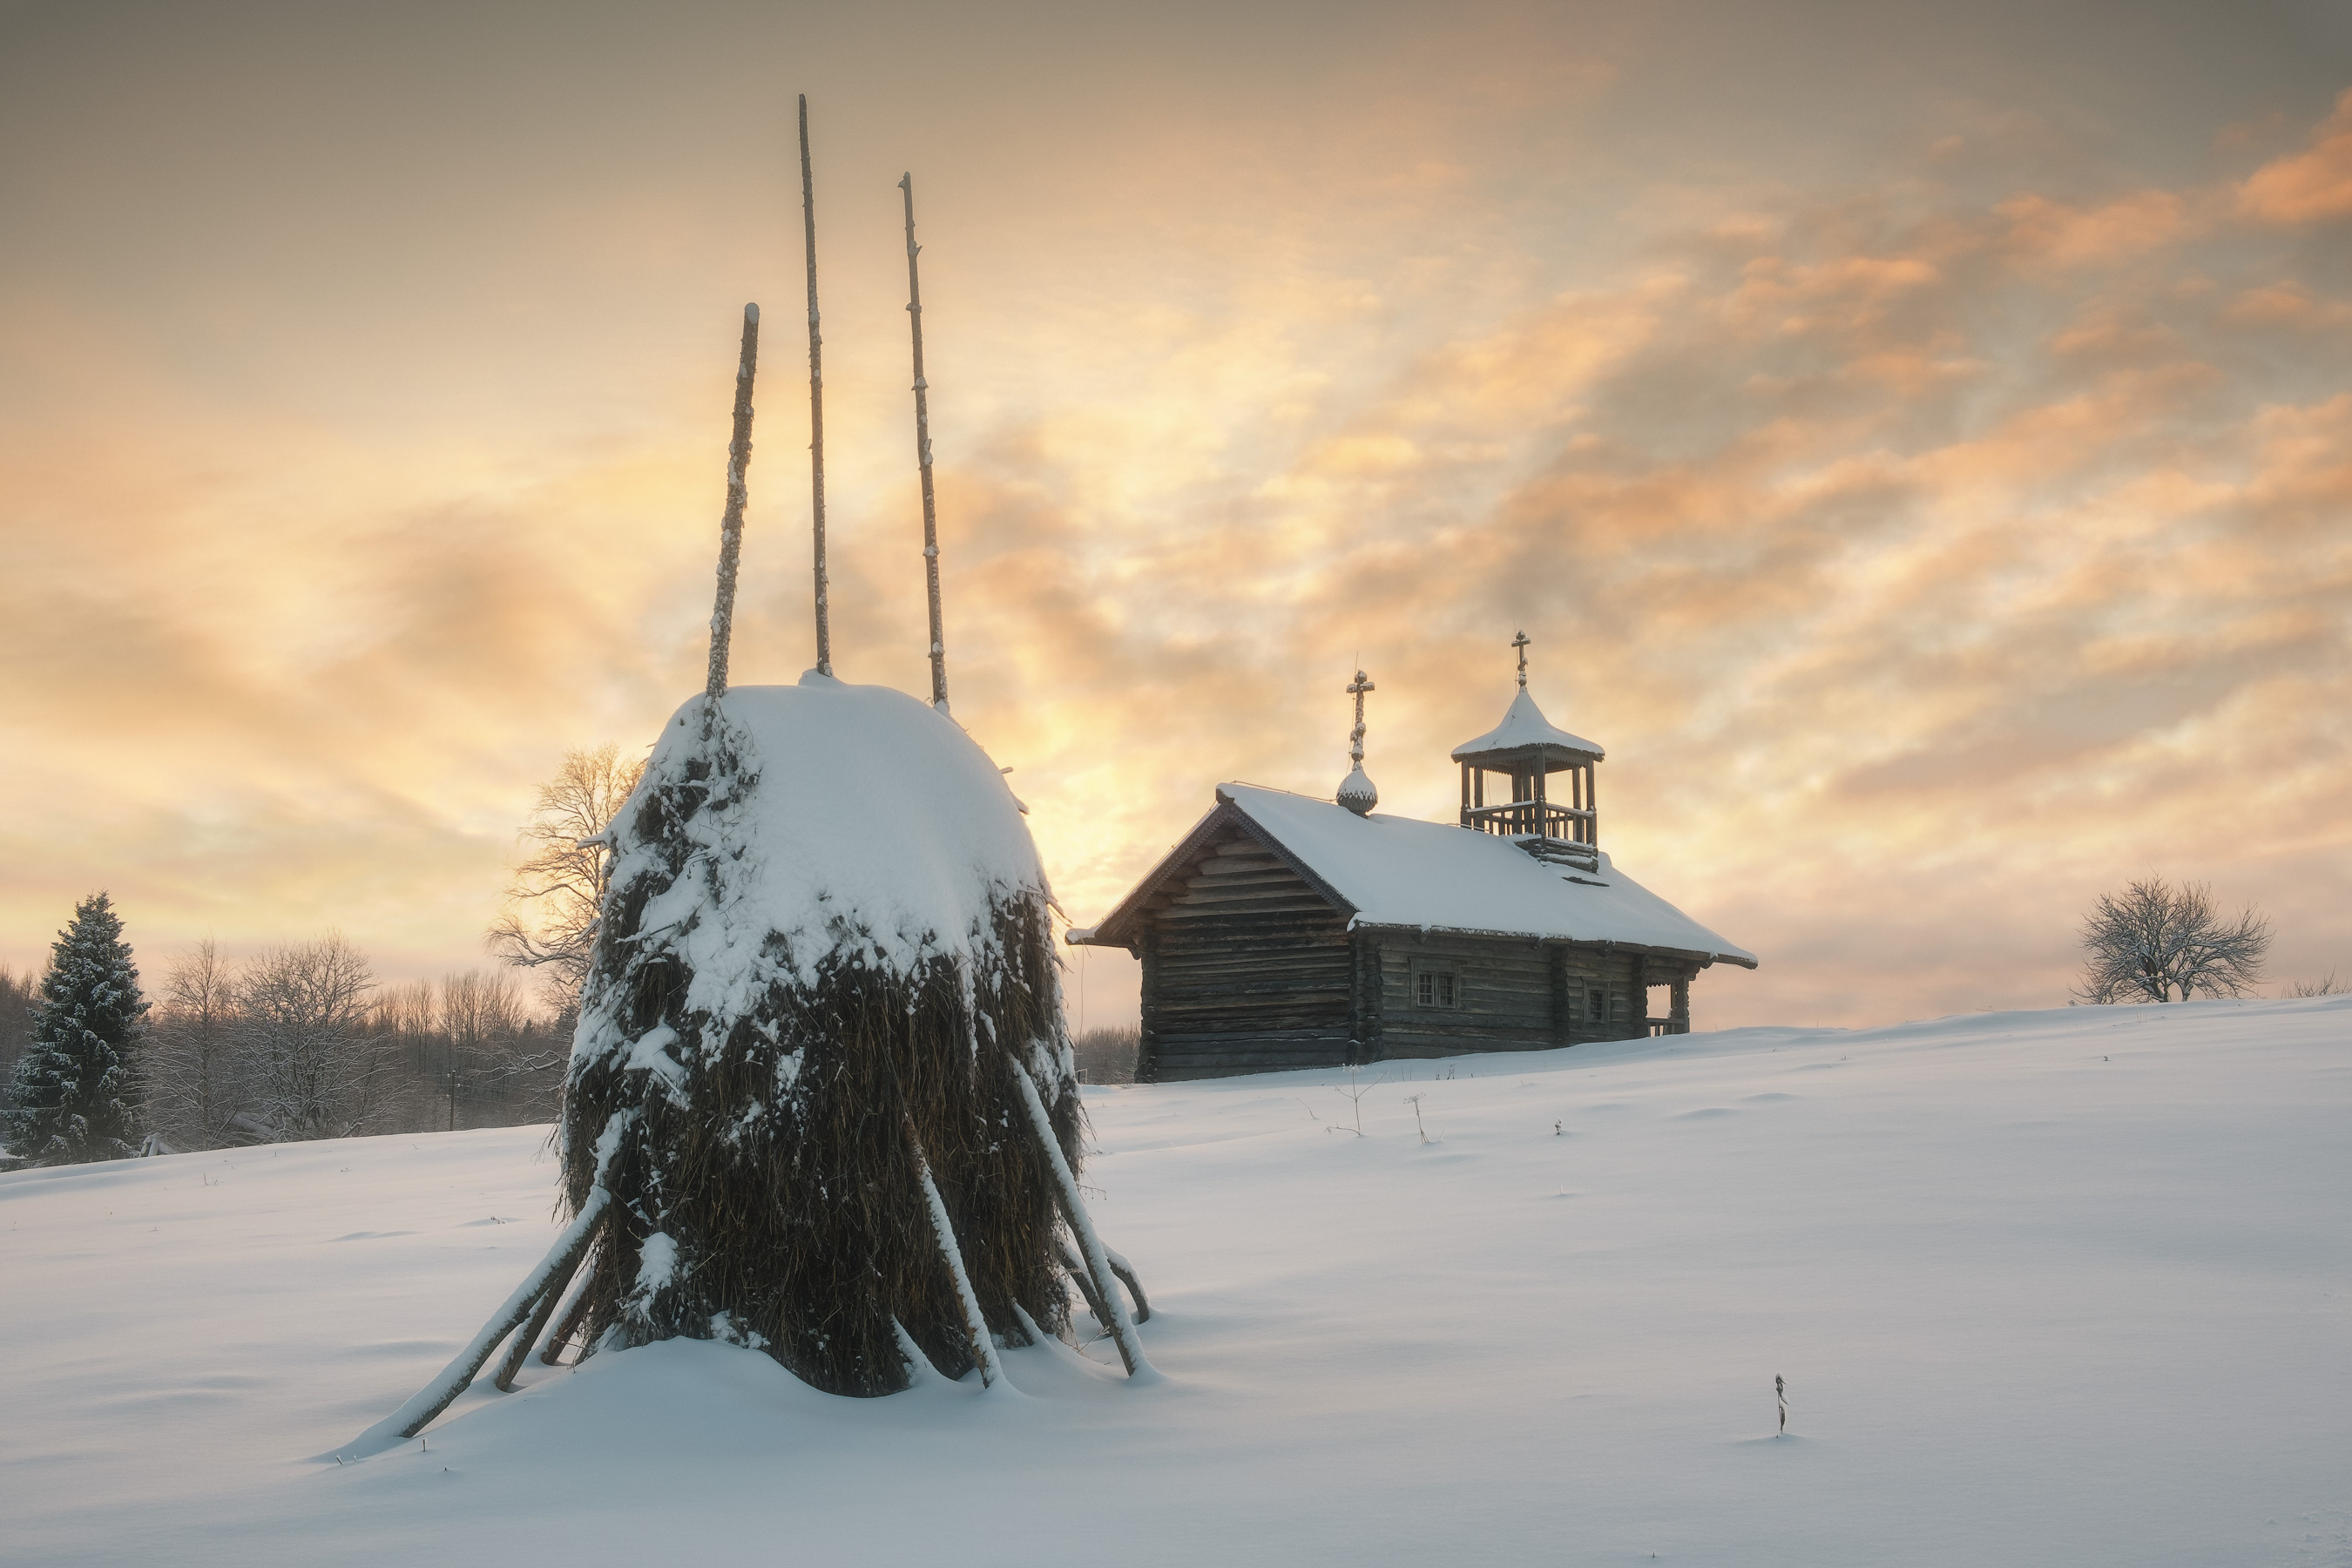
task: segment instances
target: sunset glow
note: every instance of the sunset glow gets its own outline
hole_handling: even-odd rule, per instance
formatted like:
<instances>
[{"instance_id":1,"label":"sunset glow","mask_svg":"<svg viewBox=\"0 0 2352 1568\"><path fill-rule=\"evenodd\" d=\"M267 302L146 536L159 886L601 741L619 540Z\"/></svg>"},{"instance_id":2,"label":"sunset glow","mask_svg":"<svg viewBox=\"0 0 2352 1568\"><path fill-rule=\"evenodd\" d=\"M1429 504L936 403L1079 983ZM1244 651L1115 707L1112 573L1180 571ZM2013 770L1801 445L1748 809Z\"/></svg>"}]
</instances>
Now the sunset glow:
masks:
<instances>
[{"instance_id":1,"label":"sunset glow","mask_svg":"<svg viewBox=\"0 0 2352 1568\"><path fill-rule=\"evenodd\" d=\"M1643 882L1763 962L1700 982L1697 1023L1859 1023L2063 1001L2090 899L2151 870L2273 913L2278 981L2351 969L2352 30L2285 13L1888 9L1599 6L971 8L281 6L0 11L0 962L34 966L80 894L107 888L151 970L208 932L236 952L340 926L390 979L477 965L532 793L570 747L642 746L701 678L740 306L767 308L734 678L789 682L812 660L794 92L815 119L836 666L844 679L928 691L898 178L916 176L953 710L1012 778L1069 919L1097 920L1234 778L1328 797L1346 771L1352 672L1374 676L1366 763L1387 812L1450 817L1453 746L1501 717L1520 626L1549 719L1601 742L1601 841ZM1132 968L1088 956L1088 1024L1132 1018Z\"/></svg>"}]
</instances>

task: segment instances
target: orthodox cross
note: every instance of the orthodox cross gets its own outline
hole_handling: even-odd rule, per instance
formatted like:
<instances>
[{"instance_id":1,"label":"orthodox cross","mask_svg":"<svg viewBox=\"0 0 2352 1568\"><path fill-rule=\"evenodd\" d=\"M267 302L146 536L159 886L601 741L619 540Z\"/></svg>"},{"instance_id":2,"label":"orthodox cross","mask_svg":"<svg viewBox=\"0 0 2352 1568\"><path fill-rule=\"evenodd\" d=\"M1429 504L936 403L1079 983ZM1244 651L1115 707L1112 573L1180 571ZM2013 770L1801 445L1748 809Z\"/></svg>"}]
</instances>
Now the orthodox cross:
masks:
<instances>
[{"instance_id":1,"label":"orthodox cross","mask_svg":"<svg viewBox=\"0 0 2352 1568\"><path fill-rule=\"evenodd\" d=\"M1355 699L1355 722L1351 736L1350 759L1360 767L1364 755L1363 741L1366 731L1364 696L1377 689L1374 684L1360 668L1345 690Z\"/></svg>"},{"instance_id":2,"label":"orthodox cross","mask_svg":"<svg viewBox=\"0 0 2352 1568\"><path fill-rule=\"evenodd\" d=\"M1531 643L1523 629L1517 632L1512 645L1517 649L1517 687L1524 691L1527 685L1528 662L1526 649Z\"/></svg>"}]
</instances>

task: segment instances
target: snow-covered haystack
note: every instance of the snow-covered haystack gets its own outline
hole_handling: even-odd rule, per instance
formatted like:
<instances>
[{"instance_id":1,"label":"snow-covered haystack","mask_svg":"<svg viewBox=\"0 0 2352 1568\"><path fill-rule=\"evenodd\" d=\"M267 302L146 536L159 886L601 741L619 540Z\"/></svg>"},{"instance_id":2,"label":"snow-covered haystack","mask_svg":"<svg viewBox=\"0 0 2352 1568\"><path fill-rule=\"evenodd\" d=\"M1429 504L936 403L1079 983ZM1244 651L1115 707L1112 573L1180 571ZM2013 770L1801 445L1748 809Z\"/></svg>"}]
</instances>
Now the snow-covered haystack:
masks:
<instances>
[{"instance_id":1,"label":"snow-covered haystack","mask_svg":"<svg viewBox=\"0 0 2352 1568\"><path fill-rule=\"evenodd\" d=\"M1097 1238L1077 1188L1081 1120L1050 941L1050 896L1017 802L983 752L943 713L888 689L847 686L814 671L795 688L742 688L695 698L677 711L608 834L614 863L570 1067L562 1137L568 1226L548 1254L439 1376L336 1454L359 1458L423 1431L511 1340L496 1384L509 1390L535 1344L543 1363L677 1338L723 1341L761 1351L815 1387L842 1394L883 1395L909 1386L921 1364L995 1382L997 1342L1021 1346L1070 1327L1065 1274L1114 1338L1129 1375L1150 1374L1133 1329L1150 1311L1132 1270Z\"/></svg>"},{"instance_id":2,"label":"snow-covered haystack","mask_svg":"<svg viewBox=\"0 0 2352 1568\"><path fill-rule=\"evenodd\" d=\"M1033 1096L1070 1172L1080 1161L1079 1114L1050 943L1047 888L1018 806L997 769L950 719L903 693L810 675L797 687L741 687L678 709L613 829L611 888L571 1064L563 1131L565 1196L576 1215L609 1191L612 1209L567 1321L589 1345L704 1337L759 1347L814 1386L844 1394L887 1394L909 1383L908 1340L951 1377L982 1359L955 1261L989 1332L1017 1344L1066 1327L1054 1168L1029 1102Z\"/></svg>"}]
</instances>

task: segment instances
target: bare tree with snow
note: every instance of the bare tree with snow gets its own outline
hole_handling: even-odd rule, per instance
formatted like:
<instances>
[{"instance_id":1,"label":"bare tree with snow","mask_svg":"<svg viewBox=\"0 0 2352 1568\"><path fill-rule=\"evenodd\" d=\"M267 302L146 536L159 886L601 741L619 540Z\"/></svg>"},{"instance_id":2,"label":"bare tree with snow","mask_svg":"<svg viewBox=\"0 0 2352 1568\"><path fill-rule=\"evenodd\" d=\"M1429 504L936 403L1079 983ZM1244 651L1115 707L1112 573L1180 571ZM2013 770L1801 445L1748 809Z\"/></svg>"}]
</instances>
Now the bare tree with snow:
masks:
<instances>
[{"instance_id":1,"label":"bare tree with snow","mask_svg":"<svg viewBox=\"0 0 2352 1568\"><path fill-rule=\"evenodd\" d=\"M623 761L616 744L567 753L555 777L541 786L534 810L520 834L531 852L516 869L509 890L509 907L489 931L490 949L510 965L547 969L552 979L558 1013L572 1013L594 952L596 924L610 871L610 857L604 835L644 773L644 760Z\"/></svg>"},{"instance_id":2,"label":"bare tree with snow","mask_svg":"<svg viewBox=\"0 0 2352 1568\"><path fill-rule=\"evenodd\" d=\"M209 936L178 959L165 973L162 1002L153 1014L145 1064L151 1129L176 1150L213 1148L226 1138L231 1119L243 1108L236 1091L233 1047L241 1016L236 977Z\"/></svg>"},{"instance_id":3,"label":"bare tree with snow","mask_svg":"<svg viewBox=\"0 0 2352 1568\"><path fill-rule=\"evenodd\" d=\"M2122 893L2103 895L2084 920L2081 933L2086 957L2077 998L2095 1004L2185 1001L2200 993L2212 997L2246 995L2260 981L2273 932L2270 921L2250 904L2234 917L2223 917L2215 908L2207 884L2190 883L2175 888L2159 877L2135 880Z\"/></svg>"},{"instance_id":4,"label":"bare tree with snow","mask_svg":"<svg viewBox=\"0 0 2352 1568\"><path fill-rule=\"evenodd\" d=\"M298 1140L348 1136L367 1130L390 1109L395 1045L390 1036L372 1026L373 976L368 958L336 931L318 941L273 948L252 962L239 984L243 1005L237 1045L238 1062L248 1085L253 1114L277 1139Z\"/></svg>"}]
</instances>

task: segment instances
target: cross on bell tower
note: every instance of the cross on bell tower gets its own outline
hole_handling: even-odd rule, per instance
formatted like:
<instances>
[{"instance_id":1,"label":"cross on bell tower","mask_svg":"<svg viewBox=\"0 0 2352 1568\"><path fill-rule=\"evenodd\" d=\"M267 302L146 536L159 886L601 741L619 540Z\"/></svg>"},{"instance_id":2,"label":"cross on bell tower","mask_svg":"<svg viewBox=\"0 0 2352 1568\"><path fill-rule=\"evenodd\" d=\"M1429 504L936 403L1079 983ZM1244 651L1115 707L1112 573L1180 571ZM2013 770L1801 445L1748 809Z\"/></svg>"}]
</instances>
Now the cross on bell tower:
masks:
<instances>
[{"instance_id":1,"label":"cross on bell tower","mask_svg":"<svg viewBox=\"0 0 2352 1568\"><path fill-rule=\"evenodd\" d=\"M1362 769L1365 721L1365 695L1377 689L1363 670L1360 669L1345 690L1353 696L1355 703L1355 721L1350 739L1351 770L1339 787L1336 796L1337 802L1359 816L1366 816L1378 803L1378 791Z\"/></svg>"},{"instance_id":2,"label":"cross on bell tower","mask_svg":"<svg viewBox=\"0 0 2352 1568\"><path fill-rule=\"evenodd\" d=\"M1510 642L1517 654L1517 691L1500 726L1452 752L1462 773L1461 826L1511 839L1541 859L1591 869L1599 864L1594 771L1604 753L1601 745L1558 729L1546 719L1528 689L1528 636L1522 628ZM1489 775L1495 775L1496 798L1489 800ZM1564 774L1565 790L1552 784L1552 777Z\"/></svg>"}]
</instances>

